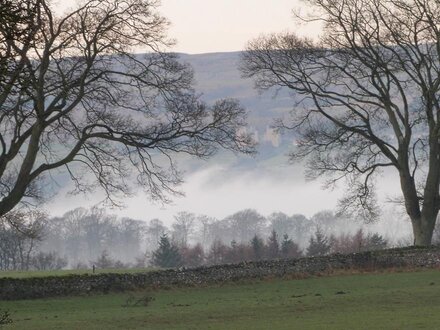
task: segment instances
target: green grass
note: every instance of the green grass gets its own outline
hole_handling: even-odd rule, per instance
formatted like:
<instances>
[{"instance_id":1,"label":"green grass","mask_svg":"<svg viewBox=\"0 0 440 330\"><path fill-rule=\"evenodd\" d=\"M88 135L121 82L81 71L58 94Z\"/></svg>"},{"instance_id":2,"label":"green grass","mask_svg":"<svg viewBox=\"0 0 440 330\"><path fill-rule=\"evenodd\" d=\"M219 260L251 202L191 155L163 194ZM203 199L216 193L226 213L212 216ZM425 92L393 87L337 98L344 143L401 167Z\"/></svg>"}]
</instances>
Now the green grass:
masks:
<instances>
[{"instance_id":1,"label":"green grass","mask_svg":"<svg viewBox=\"0 0 440 330\"><path fill-rule=\"evenodd\" d=\"M92 269L80 269L78 270L65 270L43 271L0 271L0 278L8 277L17 278L43 277L54 276L66 276L70 275L75 274L75 275L92 274ZM96 269L94 274L111 273L133 273L146 272L156 270L152 268L147 268L143 269Z\"/></svg>"},{"instance_id":2,"label":"green grass","mask_svg":"<svg viewBox=\"0 0 440 330\"><path fill-rule=\"evenodd\" d=\"M124 307L130 293L22 301L0 302L0 310L9 310L14 323L4 329L431 329L438 328L440 323L440 271L435 270L413 272L347 275L311 278L299 280L275 280L251 283L231 284L215 287L175 289L131 293L138 299L150 294L156 299L148 306Z\"/></svg>"}]
</instances>

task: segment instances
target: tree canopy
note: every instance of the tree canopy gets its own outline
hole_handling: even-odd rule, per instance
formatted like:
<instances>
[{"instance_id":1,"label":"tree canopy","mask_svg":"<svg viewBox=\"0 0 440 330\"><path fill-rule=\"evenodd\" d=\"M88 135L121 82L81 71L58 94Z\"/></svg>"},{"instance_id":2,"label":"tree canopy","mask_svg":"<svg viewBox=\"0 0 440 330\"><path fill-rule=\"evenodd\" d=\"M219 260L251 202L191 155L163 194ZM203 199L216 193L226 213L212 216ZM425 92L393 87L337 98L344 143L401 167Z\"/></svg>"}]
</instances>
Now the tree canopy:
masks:
<instances>
[{"instance_id":1,"label":"tree canopy","mask_svg":"<svg viewBox=\"0 0 440 330\"><path fill-rule=\"evenodd\" d=\"M34 202L45 195L44 184L58 171L65 171L74 183L76 192L88 192L98 187L102 188L110 201L117 203L117 196L129 193L132 183L139 184L153 198L167 200L167 193L175 193L181 178L173 160L177 152L204 158L213 155L219 147L239 152L253 153L253 140L246 132L245 111L234 99L223 99L212 105L204 104L192 87L193 75L191 68L178 62L177 55L168 52L172 43L166 35L168 21L157 13L158 0L84 0L74 9L62 15L55 13L49 0L14 1L1 1L0 41L0 216L25 203ZM148 52L144 55L134 53L140 51Z\"/></svg>"},{"instance_id":2,"label":"tree canopy","mask_svg":"<svg viewBox=\"0 0 440 330\"><path fill-rule=\"evenodd\" d=\"M244 76L254 79L257 88L264 90L274 88L287 88L295 93L295 104L290 116L276 122L276 126L282 130L293 130L298 138L296 147L291 155L292 159L307 159L310 177L328 175L330 185L342 178L348 179L347 194L341 201L341 210L373 221L378 215L374 185L375 175L386 168L395 169L399 176L403 203L412 222L416 245L430 245L439 208L440 158L440 60L440 2L430 0L306 0L306 5L310 6L312 14L301 19L307 21L320 21L324 28L317 41L288 33L266 35L251 41L243 57L241 68Z\"/></svg>"}]
</instances>

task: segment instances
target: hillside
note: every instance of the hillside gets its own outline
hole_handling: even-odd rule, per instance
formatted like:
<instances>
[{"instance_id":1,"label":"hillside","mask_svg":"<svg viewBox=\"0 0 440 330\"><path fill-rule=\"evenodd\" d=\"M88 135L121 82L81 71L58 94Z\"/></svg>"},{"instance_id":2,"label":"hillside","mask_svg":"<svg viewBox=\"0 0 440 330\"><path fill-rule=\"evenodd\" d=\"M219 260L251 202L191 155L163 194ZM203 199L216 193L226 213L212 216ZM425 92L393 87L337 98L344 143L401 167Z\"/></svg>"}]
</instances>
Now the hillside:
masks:
<instances>
[{"instance_id":1,"label":"hillside","mask_svg":"<svg viewBox=\"0 0 440 330\"><path fill-rule=\"evenodd\" d=\"M274 119L285 115L292 107L292 99L287 92L280 92L276 94L269 92L262 94L255 90L251 80L242 78L239 70L240 52L232 52L228 53L215 53L194 55L180 54L181 61L190 64L194 70L196 83L195 87L198 92L202 94L202 99L211 104L221 98L236 98L248 112L248 121L250 130L254 132L259 144L257 157L249 161L249 157L234 157L233 168L248 167L270 166L276 164L286 163L287 159L285 156L291 146L292 136L281 136L275 133L271 127ZM227 152L221 152L219 158L228 159ZM215 163L219 162L217 157Z\"/></svg>"},{"instance_id":2,"label":"hillside","mask_svg":"<svg viewBox=\"0 0 440 330\"><path fill-rule=\"evenodd\" d=\"M125 201L127 208L118 211L119 215L148 220L156 217L168 222L175 213L184 210L221 218L245 208L253 208L266 215L276 211L281 211L289 214L300 213L310 216L323 209L334 209L342 190L322 191L322 181L306 182L304 175L304 168L302 164L289 164L287 155L293 146L293 135L278 136L271 128L273 119L287 114L294 105L293 97L286 91L259 93L254 89L252 80L242 79L238 67L240 52L192 55L180 54L181 61L190 64L194 70L196 83L195 88L209 104L220 98L236 98L248 110L248 122L258 141L258 154L254 157L238 155L222 150L214 157L205 161L182 155L176 157L179 169L185 173L184 177L185 183L181 188L187 197L173 199L174 204L165 206L150 203L142 194ZM66 196L70 186L66 186L49 205L49 211L55 215L61 215L66 211L65 204L71 207L89 206L99 201L99 193L90 199L79 196ZM394 193L395 184L389 184L393 177L388 175L382 191Z\"/></svg>"}]
</instances>

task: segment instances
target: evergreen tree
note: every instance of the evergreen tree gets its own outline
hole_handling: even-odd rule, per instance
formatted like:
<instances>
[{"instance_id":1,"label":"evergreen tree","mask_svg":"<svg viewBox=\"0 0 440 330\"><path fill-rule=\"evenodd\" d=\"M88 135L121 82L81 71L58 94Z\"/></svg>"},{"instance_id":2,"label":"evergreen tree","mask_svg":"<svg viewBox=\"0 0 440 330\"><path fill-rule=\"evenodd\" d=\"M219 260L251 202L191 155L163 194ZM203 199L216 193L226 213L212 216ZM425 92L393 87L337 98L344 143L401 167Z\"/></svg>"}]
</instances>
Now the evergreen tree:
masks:
<instances>
[{"instance_id":1,"label":"evergreen tree","mask_svg":"<svg viewBox=\"0 0 440 330\"><path fill-rule=\"evenodd\" d=\"M379 250L387 248L388 242L383 236L378 234L379 233L376 233L368 235L368 250Z\"/></svg>"},{"instance_id":2,"label":"evergreen tree","mask_svg":"<svg viewBox=\"0 0 440 330\"><path fill-rule=\"evenodd\" d=\"M152 265L157 266L164 268L173 268L181 266L181 256L179 252L178 247L171 243L167 235L164 234L160 237L159 246L153 253L152 258Z\"/></svg>"},{"instance_id":3,"label":"evergreen tree","mask_svg":"<svg viewBox=\"0 0 440 330\"><path fill-rule=\"evenodd\" d=\"M262 239L257 235L256 235L252 238L251 242L252 250L254 256L254 260L260 260L263 258L264 250L264 243Z\"/></svg>"},{"instance_id":4,"label":"evergreen tree","mask_svg":"<svg viewBox=\"0 0 440 330\"><path fill-rule=\"evenodd\" d=\"M309 241L309 245L307 249L307 255L310 256L322 256L328 254L330 250L331 246L327 237L322 231L319 227L318 227L315 232L314 236L311 236Z\"/></svg>"},{"instance_id":5,"label":"evergreen tree","mask_svg":"<svg viewBox=\"0 0 440 330\"><path fill-rule=\"evenodd\" d=\"M103 250L101 253L101 254L96 261L92 262L93 265L100 269L107 269L114 268L115 261L111 258L107 250Z\"/></svg>"},{"instance_id":6,"label":"evergreen tree","mask_svg":"<svg viewBox=\"0 0 440 330\"><path fill-rule=\"evenodd\" d=\"M284 258L297 258L301 257L302 253L298 245L292 241L293 240L289 238L288 234L284 234L282 243L281 244L281 256Z\"/></svg>"},{"instance_id":7,"label":"evergreen tree","mask_svg":"<svg viewBox=\"0 0 440 330\"><path fill-rule=\"evenodd\" d=\"M267 244L267 255L268 259L275 259L279 257L280 247L279 248L278 236L275 230L272 230L271 234L268 239Z\"/></svg>"}]
</instances>

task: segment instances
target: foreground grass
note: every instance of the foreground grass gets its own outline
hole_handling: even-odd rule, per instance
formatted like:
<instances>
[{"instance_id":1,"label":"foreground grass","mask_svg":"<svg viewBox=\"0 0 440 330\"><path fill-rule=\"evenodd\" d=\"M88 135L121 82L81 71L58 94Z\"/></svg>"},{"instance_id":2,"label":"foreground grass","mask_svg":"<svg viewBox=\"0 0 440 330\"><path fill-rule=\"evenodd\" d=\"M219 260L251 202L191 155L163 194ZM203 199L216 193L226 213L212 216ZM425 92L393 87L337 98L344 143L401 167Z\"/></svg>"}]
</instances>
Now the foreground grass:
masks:
<instances>
[{"instance_id":1,"label":"foreground grass","mask_svg":"<svg viewBox=\"0 0 440 330\"><path fill-rule=\"evenodd\" d=\"M431 329L438 328L440 321L439 309L440 305L440 270L419 272L346 275L296 280L276 280L243 284L230 284L218 287L175 289L143 292L49 299L5 302L0 302L0 310L9 310L14 323L4 329L204 329ZM138 299L152 295L155 299L147 306L125 306L130 295Z\"/></svg>"},{"instance_id":2,"label":"foreground grass","mask_svg":"<svg viewBox=\"0 0 440 330\"><path fill-rule=\"evenodd\" d=\"M52 276L59 276L78 275L82 275L87 274L91 275L93 274L91 269L80 269L76 270L62 270L40 271L0 271L0 278L8 277L15 278L45 277ZM113 273L133 273L146 272L151 271L156 269L152 268L146 268L140 269L134 268L132 269L96 269L94 274Z\"/></svg>"}]
</instances>

